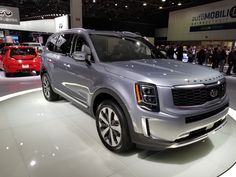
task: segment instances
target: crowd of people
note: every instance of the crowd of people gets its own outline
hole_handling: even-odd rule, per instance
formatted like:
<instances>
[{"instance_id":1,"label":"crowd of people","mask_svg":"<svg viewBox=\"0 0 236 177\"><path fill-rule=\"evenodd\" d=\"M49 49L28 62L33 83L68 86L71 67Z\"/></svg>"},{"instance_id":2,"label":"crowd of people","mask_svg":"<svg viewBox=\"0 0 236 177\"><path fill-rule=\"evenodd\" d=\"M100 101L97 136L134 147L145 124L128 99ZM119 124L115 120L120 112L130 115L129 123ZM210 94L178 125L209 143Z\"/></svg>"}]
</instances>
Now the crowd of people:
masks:
<instances>
[{"instance_id":1,"label":"crowd of people","mask_svg":"<svg viewBox=\"0 0 236 177\"><path fill-rule=\"evenodd\" d=\"M226 47L220 47L220 46L213 48L209 47L207 48L203 46L197 46L199 47L193 46L188 46L188 47L180 45L176 46L172 45L166 45L168 46L161 45L163 46L157 46L158 50L159 50L165 53L166 57L169 59L175 59L181 61L183 61L183 59L188 59L184 61L186 61L190 63L196 63L200 65L206 65L210 66L214 69L219 69L220 72L225 72L226 75L236 74L236 47L230 49ZM228 63L228 67L227 71L224 71L225 65L227 65Z\"/></svg>"}]
</instances>

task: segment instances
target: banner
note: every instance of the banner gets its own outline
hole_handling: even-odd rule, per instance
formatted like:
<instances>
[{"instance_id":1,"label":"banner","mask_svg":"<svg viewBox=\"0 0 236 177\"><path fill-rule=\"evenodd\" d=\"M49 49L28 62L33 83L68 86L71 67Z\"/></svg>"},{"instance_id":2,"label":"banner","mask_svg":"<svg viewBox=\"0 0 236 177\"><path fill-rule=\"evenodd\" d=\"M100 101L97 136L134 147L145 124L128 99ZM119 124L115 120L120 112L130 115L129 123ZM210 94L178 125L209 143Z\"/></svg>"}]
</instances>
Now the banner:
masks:
<instances>
[{"instance_id":1,"label":"banner","mask_svg":"<svg viewBox=\"0 0 236 177\"><path fill-rule=\"evenodd\" d=\"M232 29L236 29L236 4L232 4L232 5L225 6L225 7L212 10L204 11L197 14L193 14L192 18L192 22L190 28L190 32L205 31L217 30Z\"/></svg>"},{"instance_id":2,"label":"banner","mask_svg":"<svg viewBox=\"0 0 236 177\"><path fill-rule=\"evenodd\" d=\"M219 40L227 40L231 41L236 39L236 0L224 0L216 2L198 6L193 7L179 10L170 12L169 14L168 33L168 41L186 41Z\"/></svg>"},{"instance_id":3,"label":"banner","mask_svg":"<svg viewBox=\"0 0 236 177\"><path fill-rule=\"evenodd\" d=\"M1 23L4 24L20 24L19 9L14 7L2 6L0 6L0 25Z\"/></svg>"}]
</instances>

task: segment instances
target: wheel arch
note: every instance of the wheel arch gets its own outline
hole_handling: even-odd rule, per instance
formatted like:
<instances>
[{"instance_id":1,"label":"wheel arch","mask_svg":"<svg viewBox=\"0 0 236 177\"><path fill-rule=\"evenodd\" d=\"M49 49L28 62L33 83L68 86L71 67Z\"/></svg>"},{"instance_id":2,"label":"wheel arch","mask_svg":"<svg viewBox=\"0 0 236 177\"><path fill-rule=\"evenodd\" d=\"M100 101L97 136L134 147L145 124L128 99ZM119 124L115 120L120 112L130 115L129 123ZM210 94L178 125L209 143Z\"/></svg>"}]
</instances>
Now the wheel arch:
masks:
<instances>
[{"instance_id":1,"label":"wheel arch","mask_svg":"<svg viewBox=\"0 0 236 177\"><path fill-rule=\"evenodd\" d=\"M96 118L96 110L101 102L107 99L110 99L114 101L119 105L122 110L126 118L129 130L129 131L131 138L134 132L133 124L128 110L127 107L124 102L117 93L116 93L110 89L106 88L101 88L95 92L93 97L91 101L91 110L90 110L93 116ZM132 141L132 138L131 139Z\"/></svg>"}]
</instances>

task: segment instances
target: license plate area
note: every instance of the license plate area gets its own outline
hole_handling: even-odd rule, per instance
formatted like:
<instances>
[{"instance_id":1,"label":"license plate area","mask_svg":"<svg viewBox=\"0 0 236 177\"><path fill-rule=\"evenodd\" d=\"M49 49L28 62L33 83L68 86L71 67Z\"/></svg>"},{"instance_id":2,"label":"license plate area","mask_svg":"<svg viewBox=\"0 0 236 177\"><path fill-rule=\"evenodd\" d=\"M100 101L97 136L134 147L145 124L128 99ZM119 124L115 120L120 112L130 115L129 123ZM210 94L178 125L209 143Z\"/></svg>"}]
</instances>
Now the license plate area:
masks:
<instances>
[{"instance_id":1,"label":"license plate area","mask_svg":"<svg viewBox=\"0 0 236 177\"><path fill-rule=\"evenodd\" d=\"M22 65L22 67L23 69L28 68L29 68L29 65L25 64L26 65Z\"/></svg>"}]
</instances>

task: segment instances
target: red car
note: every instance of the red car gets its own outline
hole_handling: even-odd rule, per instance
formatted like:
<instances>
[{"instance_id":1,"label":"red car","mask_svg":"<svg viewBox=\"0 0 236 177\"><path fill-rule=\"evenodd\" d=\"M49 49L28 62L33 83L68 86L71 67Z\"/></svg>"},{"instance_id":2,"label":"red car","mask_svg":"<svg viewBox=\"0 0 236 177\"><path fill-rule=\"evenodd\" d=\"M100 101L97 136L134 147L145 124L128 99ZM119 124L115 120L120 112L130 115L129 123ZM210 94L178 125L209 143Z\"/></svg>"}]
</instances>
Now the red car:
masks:
<instances>
[{"instance_id":1,"label":"red car","mask_svg":"<svg viewBox=\"0 0 236 177\"><path fill-rule=\"evenodd\" d=\"M28 73L34 71L35 71L38 76L40 72L41 59L38 54L36 50L32 47L24 46L6 46L1 50L0 57L0 69L4 70L5 71L5 75L8 76L13 73L20 73L20 72L24 73Z\"/></svg>"}]
</instances>

